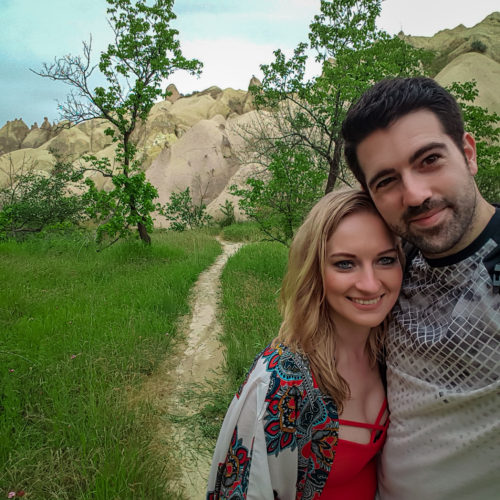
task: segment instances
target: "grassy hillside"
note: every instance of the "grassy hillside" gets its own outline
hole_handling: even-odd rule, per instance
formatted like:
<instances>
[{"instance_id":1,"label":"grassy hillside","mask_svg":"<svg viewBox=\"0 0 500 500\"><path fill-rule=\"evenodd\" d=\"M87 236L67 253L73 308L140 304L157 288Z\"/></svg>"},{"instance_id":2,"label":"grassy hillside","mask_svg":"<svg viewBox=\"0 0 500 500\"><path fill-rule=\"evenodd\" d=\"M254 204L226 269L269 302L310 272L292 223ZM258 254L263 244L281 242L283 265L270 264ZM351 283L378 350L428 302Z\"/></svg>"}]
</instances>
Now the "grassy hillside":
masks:
<instances>
[{"instance_id":1,"label":"grassy hillside","mask_svg":"<svg viewBox=\"0 0 500 500\"><path fill-rule=\"evenodd\" d=\"M38 499L131 498L164 498L163 487L168 478L168 464L159 463L148 454L150 408L130 402L132 391L154 370L157 363L167 355L176 336L176 320L188 311L187 295L199 273L210 264L220 252L220 246L213 238L202 232L156 234L151 249L136 242L120 243L101 253L96 253L94 246L84 235L50 236L21 243L10 242L0 243L0 273L3 285L0 290L0 493L5 498L10 491L25 491L27 496Z\"/></svg>"}]
</instances>

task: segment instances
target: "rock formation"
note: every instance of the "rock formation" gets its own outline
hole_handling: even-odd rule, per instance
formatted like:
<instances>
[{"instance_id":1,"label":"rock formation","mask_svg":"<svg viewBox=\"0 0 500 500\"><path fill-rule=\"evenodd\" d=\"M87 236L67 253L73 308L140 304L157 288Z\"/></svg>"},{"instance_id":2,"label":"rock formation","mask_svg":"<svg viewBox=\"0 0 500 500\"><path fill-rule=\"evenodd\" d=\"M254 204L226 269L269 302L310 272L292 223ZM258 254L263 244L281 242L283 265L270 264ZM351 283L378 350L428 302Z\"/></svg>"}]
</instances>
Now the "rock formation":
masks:
<instances>
[{"instance_id":1,"label":"rock formation","mask_svg":"<svg viewBox=\"0 0 500 500\"><path fill-rule=\"evenodd\" d=\"M437 53L437 57L438 71L443 68L454 59L463 54L471 52L480 52L497 62L500 63L500 12L494 12L486 17L483 21L470 28L460 25L452 29L447 29L440 31L432 37L414 36L410 36L402 35L406 41L416 47L422 48L433 51Z\"/></svg>"},{"instance_id":2,"label":"rock formation","mask_svg":"<svg viewBox=\"0 0 500 500\"><path fill-rule=\"evenodd\" d=\"M170 95L154 105L146 121L138 125L132 137L138 148L147 177L158 188L160 204L168 202L171 194L189 188L195 203L203 199L209 213L216 218L221 217L220 207L227 200L233 202L237 218L241 218L236 199L228 192L232 183L243 187L248 177L258 168L249 157L242 164L241 153L244 143L240 131L256 120L266 120L266 111L256 111L251 93L243 90L225 89L213 86L203 91L183 96L173 84L167 87ZM433 37L414 37L402 35L413 45L438 51L440 69L435 79L445 86L454 81L476 80L479 93L477 103L491 111L500 112L500 13L494 13L472 28L462 26L439 32ZM82 161L81 156L87 153L95 154L99 158L113 158L115 146L104 132L110 123L102 120L91 120L72 127L67 123L51 125L46 118L40 127L35 124L30 130L21 119L10 121L0 129L0 185L6 180L3 171L10 165L33 164L37 170L49 170L55 161L50 151L57 151L65 161ZM111 187L109 179L105 179L99 174L88 172L99 187ZM261 82L253 75L248 86L260 86ZM157 224L164 224L159 216Z\"/></svg>"},{"instance_id":3,"label":"rock formation","mask_svg":"<svg viewBox=\"0 0 500 500\"><path fill-rule=\"evenodd\" d=\"M31 130L27 126L22 119L17 119L7 122L0 130L0 155L20 149L23 141Z\"/></svg>"},{"instance_id":4,"label":"rock formation","mask_svg":"<svg viewBox=\"0 0 500 500\"><path fill-rule=\"evenodd\" d=\"M474 78L479 94L475 103L493 112L500 114L500 97L499 93L500 85L500 63L492 60L483 54L472 52L462 54L450 62L435 78L442 85L447 86L454 82L463 82L468 81Z\"/></svg>"}]
</instances>

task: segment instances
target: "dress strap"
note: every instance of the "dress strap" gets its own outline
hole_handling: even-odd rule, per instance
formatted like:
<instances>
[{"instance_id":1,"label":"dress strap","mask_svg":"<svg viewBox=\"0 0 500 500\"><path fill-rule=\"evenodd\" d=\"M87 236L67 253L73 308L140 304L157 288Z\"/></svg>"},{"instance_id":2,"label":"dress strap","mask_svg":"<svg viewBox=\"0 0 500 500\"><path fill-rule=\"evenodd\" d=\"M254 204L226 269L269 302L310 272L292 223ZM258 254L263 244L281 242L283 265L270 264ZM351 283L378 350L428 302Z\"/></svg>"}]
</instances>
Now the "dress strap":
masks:
<instances>
[{"instance_id":1,"label":"dress strap","mask_svg":"<svg viewBox=\"0 0 500 500\"><path fill-rule=\"evenodd\" d=\"M383 430L387 426L388 420L381 426L380 421L387 408L387 399L385 397L382 405L377 416L375 423L368 423L339 419L339 424L364 428L378 430Z\"/></svg>"}]
</instances>

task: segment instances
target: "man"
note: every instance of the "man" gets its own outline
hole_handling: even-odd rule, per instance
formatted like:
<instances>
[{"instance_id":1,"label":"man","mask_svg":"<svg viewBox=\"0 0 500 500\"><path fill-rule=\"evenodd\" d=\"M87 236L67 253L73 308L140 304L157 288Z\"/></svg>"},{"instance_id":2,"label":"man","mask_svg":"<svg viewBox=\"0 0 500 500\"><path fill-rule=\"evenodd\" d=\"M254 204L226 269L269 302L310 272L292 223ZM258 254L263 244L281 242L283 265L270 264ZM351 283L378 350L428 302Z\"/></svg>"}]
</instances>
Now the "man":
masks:
<instances>
[{"instance_id":1,"label":"man","mask_svg":"<svg viewBox=\"0 0 500 500\"><path fill-rule=\"evenodd\" d=\"M433 80L425 78L383 80L370 89L350 109L343 125L346 159L355 176L370 195L387 224L414 247L409 254L402 292L387 339L388 393L391 423L380 467L379 492L381 500L489 500L500 497L500 292L500 210L489 204L479 193L474 178L478 168L474 138L464 131L460 110L455 100Z\"/></svg>"}]
</instances>

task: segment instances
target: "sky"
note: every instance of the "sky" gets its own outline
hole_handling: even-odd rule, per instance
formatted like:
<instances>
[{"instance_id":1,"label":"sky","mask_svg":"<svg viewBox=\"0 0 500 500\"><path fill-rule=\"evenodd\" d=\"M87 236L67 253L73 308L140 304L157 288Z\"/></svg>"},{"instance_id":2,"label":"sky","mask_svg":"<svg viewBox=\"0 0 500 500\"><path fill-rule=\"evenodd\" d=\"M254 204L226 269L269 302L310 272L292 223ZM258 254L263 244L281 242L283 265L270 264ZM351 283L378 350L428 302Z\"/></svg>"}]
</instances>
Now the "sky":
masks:
<instances>
[{"instance_id":1,"label":"sky","mask_svg":"<svg viewBox=\"0 0 500 500\"><path fill-rule=\"evenodd\" d=\"M290 55L298 43L307 40L308 27L314 15L319 12L320 0L175 0L174 8L177 18L172 25L178 30L183 54L189 58L196 58L204 63L203 75L198 79L183 72L174 73L167 83L174 83L182 94L205 89L213 85L223 88L247 89L251 76L262 77L259 65L273 61L273 51L279 48ZM0 0L0 18L2 26L0 33L0 128L9 120L20 118L29 126L36 122L40 125L46 116L51 122L59 120L58 101L62 103L71 88L59 82L54 82L37 75L30 70L40 70L43 63L50 63L57 56L82 54L82 43L92 36L93 56L96 63L100 52L111 40L111 32L106 20L106 0ZM461 24L470 27L481 21L489 14L500 9L497 0L382 0L382 12L377 26L394 35L402 30L405 34L431 36L443 29L449 29Z\"/></svg>"}]
</instances>

